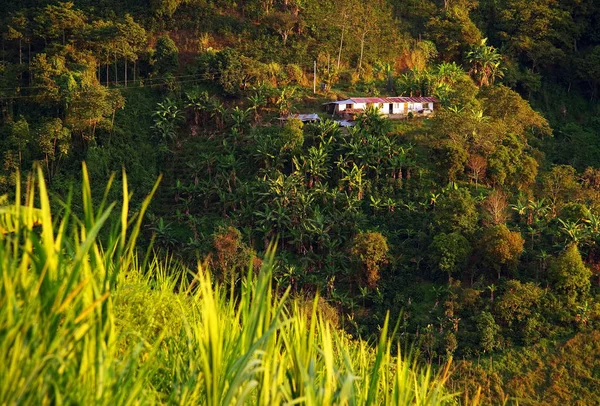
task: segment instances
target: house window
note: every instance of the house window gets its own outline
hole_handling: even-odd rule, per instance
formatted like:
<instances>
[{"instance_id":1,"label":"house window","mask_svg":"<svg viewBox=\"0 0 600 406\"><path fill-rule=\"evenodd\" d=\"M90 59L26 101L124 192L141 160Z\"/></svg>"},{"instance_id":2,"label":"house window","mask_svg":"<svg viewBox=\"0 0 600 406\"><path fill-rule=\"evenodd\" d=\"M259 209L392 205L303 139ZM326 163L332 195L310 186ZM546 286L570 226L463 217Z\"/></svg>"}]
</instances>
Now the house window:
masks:
<instances>
[{"instance_id":1,"label":"house window","mask_svg":"<svg viewBox=\"0 0 600 406\"><path fill-rule=\"evenodd\" d=\"M353 104L346 104L346 109L352 109L353 108Z\"/></svg>"}]
</instances>

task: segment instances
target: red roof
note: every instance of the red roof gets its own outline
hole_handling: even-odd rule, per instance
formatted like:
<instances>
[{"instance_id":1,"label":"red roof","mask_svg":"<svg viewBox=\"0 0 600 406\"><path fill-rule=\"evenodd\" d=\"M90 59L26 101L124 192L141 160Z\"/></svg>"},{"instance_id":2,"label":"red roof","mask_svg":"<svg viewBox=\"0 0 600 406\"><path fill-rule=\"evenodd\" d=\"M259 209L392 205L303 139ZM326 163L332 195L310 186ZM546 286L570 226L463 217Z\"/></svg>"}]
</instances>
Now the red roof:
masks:
<instances>
[{"instance_id":1,"label":"red roof","mask_svg":"<svg viewBox=\"0 0 600 406\"><path fill-rule=\"evenodd\" d=\"M383 99L379 98L351 98L351 100L355 103L382 103L384 102Z\"/></svg>"},{"instance_id":2,"label":"red roof","mask_svg":"<svg viewBox=\"0 0 600 406\"><path fill-rule=\"evenodd\" d=\"M345 104L368 103L436 103L439 101L434 97L397 97L375 98L359 98L350 98L350 99L331 102L324 104Z\"/></svg>"},{"instance_id":3,"label":"red roof","mask_svg":"<svg viewBox=\"0 0 600 406\"><path fill-rule=\"evenodd\" d=\"M434 97L391 97L385 99L386 104L387 103L436 103L439 101Z\"/></svg>"}]
</instances>

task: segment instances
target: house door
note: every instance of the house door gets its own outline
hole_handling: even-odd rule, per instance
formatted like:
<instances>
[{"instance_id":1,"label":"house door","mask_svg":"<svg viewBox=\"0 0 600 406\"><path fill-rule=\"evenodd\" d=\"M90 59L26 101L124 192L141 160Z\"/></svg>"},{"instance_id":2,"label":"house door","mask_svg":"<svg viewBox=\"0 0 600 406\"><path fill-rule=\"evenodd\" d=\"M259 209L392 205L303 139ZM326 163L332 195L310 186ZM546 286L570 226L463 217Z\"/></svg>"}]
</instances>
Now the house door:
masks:
<instances>
[{"instance_id":1,"label":"house door","mask_svg":"<svg viewBox=\"0 0 600 406\"><path fill-rule=\"evenodd\" d=\"M389 113L390 115L393 114L393 103L390 103L388 104L389 108Z\"/></svg>"}]
</instances>

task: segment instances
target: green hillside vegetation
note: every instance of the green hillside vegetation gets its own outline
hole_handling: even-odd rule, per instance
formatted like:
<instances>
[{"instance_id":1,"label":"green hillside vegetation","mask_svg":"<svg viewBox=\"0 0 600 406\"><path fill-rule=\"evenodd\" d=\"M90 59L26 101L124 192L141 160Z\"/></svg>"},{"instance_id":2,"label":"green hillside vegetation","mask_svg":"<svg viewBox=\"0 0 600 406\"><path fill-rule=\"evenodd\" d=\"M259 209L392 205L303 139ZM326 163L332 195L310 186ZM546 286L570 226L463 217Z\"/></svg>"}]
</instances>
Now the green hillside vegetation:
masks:
<instances>
[{"instance_id":1,"label":"green hillside vegetation","mask_svg":"<svg viewBox=\"0 0 600 406\"><path fill-rule=\"evenodd\" d=\"M467 393L481 391L485 399L506 399L509 394L521 404L552 404L565 403L586 405L595 403L598 399L597 387L600 377L597 365L598 341L598 331L594 330L576 334L573 338L565 342L553 343L543 342L532 347L527 351L508 351L504 356L491 360L483 357L477 367L461 362L457 362L455 375L459 381L450 383L449 386L465 388Z\"/></svg>"},{"instance_id":2,"label":"green hillside vegetation","mask_svg":"<svg viewBox=\"0 0 600 406\"><path fill-rule=\"evenodd\" d=\"M83 217L74 216L68 201L58 211L52 210L41 169L35 183L31 178L25 205L18 202L4 207L2 214L0 306L0 371L3 377L0 387L0 401L4 404L99 404L166 403L189 404L275 404L295 402L311 405L334 404L368 404L423 405L453 404L456 397L443 387L449 370L434 375L429 368L418 367L410 358L401 358L396 341L388 337L388 320L384 323L379 341L370 346L367 342L354 340L328 322L315 303L306 305L290 299L288 291L278 293L272 287L271 256L256 276L252 270L234 286L213 285L210 274L201 266L193 273L173 261L160 259L149 254L142 262L135 249L143 214L151 196L146 197L140 211L133 216L129 214L127 181L124 174L122 210L111 225L110 216L116 205L107 201L94 208L85 169L82 189ZM111 231L105 239L100 237L103 227Z\"/></svg>"},{"instance_id":3,"label":"green hillside vegetation","mask_svg":"<svg viewBox=\"0 0 600 406\"><path fill-rule=\"evenodd\" d=\"M391 332L416 350L406 364L419 376L430 368L446 389L438 393L475 397L480 386L483 404L595 404L599 362L592 354L582 363L576 357L591 350L585 341L600 328L600 103L600 7L595 0L421 0L334 1L298 0L123 0L29 1L5 0L0 18L0 192L2 205L27 197L27 175L36 164L42 171L53 207L66 207L58 217L88 219L91 205L105 209L101 202L118 202L105 221L111 225L118 212L145 213L128 252L153 252L116 276L130 281L130 291L118 279L112 282L115 317L141 329L153 324L126 303L171 314L171 308L152 303L166 297L185 303L196 294L199 276L187 269L210 269L220 305L234 316L247 285L273 284L273 308L285 302L276 322L301 323L294 306L314 323L316 344L330 333L335 362L335 384L316 372L319 392L366 400L361 380L345 388L346 376L358 350L392 357L397 351ZM322 103L351 96L435 96L434 115L390 121L371 108L357 117L354 127L342 128L326 114ZM179 319L157 324L173 325L178 338L163 337L155 350L143 344L138 354L160 354L166 343L193 342L185 320L203 317L183 304ZM167 379L150 385L160 402L183 399L183 389L171 398L171 380L188 380L174 365ZM116 244L113 227L100 228L98 238L111 261L118 261L106 241ZM282 119L293 113L319 113L323 120L312 124ZM286 400L307 395L287 382L274 395ZM82 160L87 163L92 198L78 187ZM122 199L123 180L110 177L125 168L133 194L129 202ZM264 341L286 358L286 344L277 332ZM162 174L163 179L150 204L140 198ZM250 403L268 389L261 383L244 393ZM138 356L135 371L157 377ZM119 361L136 342L117 345ZM454 372L446 383L445 365L453 358ZM247 383L265 371L253 365ZM378 385L391 385L394 378L377 376ZM306 309L315 297L320 317ZM331 366L318 350L315 355L329 372ZM369 371L363 364L352 364L356 370ZM255 274L244 286L250 266ZM349 360L340 355L343 341ZM325 319L335 325L328 334ZM376 346L383 336L385 352ZM564 364L564 375L552 372ZM28 221L38 223L39 211Z\"/></svg>"}]
</instances>

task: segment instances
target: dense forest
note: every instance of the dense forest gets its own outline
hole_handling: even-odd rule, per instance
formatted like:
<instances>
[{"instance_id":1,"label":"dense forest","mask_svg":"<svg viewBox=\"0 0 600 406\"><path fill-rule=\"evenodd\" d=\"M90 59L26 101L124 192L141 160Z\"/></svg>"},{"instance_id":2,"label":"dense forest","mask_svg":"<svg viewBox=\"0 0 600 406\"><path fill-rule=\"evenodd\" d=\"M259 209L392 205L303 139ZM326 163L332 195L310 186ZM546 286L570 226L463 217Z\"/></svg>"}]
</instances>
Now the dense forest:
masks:
<instances>
[{"instance_id":1,"label":"dense forest","mask_svg":"<svg viewBox=\"0 0 600 406\"><path fill-rule=\"evenodd\" d=\"M159 267L167 281L149 293L189 282L180 269L210 268L215 283L234 299L249 269L268 268L278 292L288 291L294 300L318 304L319 314L349 341L363 339L377 346L383 331L413 349L416 361L440 372L445 387L467 401L480 395L482 404L595 404L600 402L600 358L597 341L600 318L600 6L595 0L374 0L370 2L299 0L78 0L71 2L39 0L4 0L0 24L0 193L2 205L29 196L35 166L48 187L53 207L64 207L59 217L80 216L91 230L98 218L90 217L90 199L101 207L110 200L127 215L146 211L135 246L169 263ZM432 116L390 120L372 108L359 115L352 127L342 127L325 112L324 103L354 96L433 96L439 101ZM320 113L321 121L278 120L294 113ZM161 175L161 181L151 202L143 199ZM99 240L114 241L109 227L98 232ZM82 176L91 180L88 191L79 187ZM14 227L0 226L3 237L15 232ZM126 172L128 183L111 174ZM453 358L447 382L445 368Z\"/></svg>"}]
</instances>

